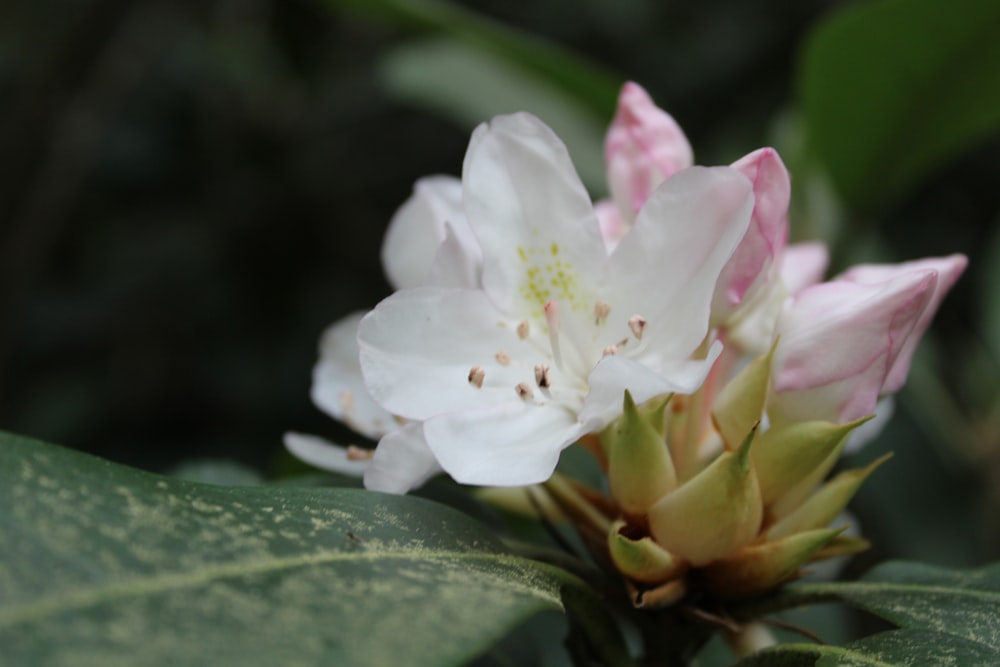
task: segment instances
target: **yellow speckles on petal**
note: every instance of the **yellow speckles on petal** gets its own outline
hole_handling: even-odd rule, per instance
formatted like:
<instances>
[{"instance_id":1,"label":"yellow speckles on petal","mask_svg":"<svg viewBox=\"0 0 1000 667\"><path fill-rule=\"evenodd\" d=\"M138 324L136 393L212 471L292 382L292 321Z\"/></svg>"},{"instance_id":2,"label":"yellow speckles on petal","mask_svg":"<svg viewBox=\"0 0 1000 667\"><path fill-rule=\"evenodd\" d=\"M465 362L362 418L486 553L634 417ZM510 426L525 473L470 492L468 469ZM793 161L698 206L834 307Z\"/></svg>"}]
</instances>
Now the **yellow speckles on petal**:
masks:
<instances>
[{"instance_id":1,"label":"yellow speckles on petal","mask_svg":"<svg viewBox=\"0 0 1000 667\"><path fill-rule=\"evenodd\" d=\"M520 296L540 312L545 303L551 300L557 300L563 303L566 307L579 312L586 312L589 308L580 290L576 268L569 262L559 258L561 251L559 244L553 241L547 247L543 245L539 248L518 246L517 250L520 261L527 264L520 288ZM542 263L538 261L543 255L556 259Z\"/></svg>"}]
</instances>

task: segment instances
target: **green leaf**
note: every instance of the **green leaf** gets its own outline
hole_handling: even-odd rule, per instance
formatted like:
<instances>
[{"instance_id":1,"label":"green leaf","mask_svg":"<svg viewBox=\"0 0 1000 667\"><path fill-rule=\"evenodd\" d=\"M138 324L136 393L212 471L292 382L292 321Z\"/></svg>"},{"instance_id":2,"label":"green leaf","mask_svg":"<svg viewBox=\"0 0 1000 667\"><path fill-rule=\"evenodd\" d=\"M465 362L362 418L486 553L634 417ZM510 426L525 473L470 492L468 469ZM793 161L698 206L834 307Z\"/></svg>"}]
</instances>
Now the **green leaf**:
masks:
<instances>
[{"instance_id":1,"label":"green leaf","mask_svg":"<svg viewBox=\"0 0 1000 667\"><path fill-rule=\"evenodd\" d=\"M874 209L889 203L949 159L1000 130L1000 41L995 37L1000 20L1000 4L992 0L885 0L853 4L821 24L806 44L802 60L800 93L809 144L843 197L858 209Z\"/></svg>"},{"instance_id":2,"label":"green leaf","mask_svg":"<svg viewBox=\"0 0 1000 667\"><path fill-rule=\"evenodd\" d=\"M1000 654L1000 626L997 622L1000 605L1000 563L969 570L958 570L906 562L890 562L874 568L859 582L803 584L788 587L771 598L751 605L771 611L824 601L841 601L874 614L896 625L899 629L876 634L841 647L807 644L784 644L757 653L740 662L739 667L762 665L874 665L895 666L927 664L965 666L994 664L995 656Z\"/></svg>"},{"instance_id":3,"label":"green leaf","mask_svg":"<svg viewBox=\"0 0 1000 667\"><path fill-rule=\"evenodd\" d=\"M610 118L621 83L619 77L612 75L593 62L531 34L504 25L444 0L325 0L331 7L339 7L384 20L437 32L449 36L485 53L491 53L538 76L602 117Z\"/></svg>"},{"instance_id":4,"label":"green leaf","mask_svg":"<svg viewBox=\"0 0 1000 667\"><path fill-rule=\"evenodd\" d=\"M90 666L141 665L457 665L484 651L515 626L542 609L563 609L565 599L582 600L574 610L594 603L586 586L563 570L508 554L490 532L461 513L425 500L350 489L210 486L145 473L26 438L0 434L0 546L0 665Z\"/></svg>"}]
</instances>

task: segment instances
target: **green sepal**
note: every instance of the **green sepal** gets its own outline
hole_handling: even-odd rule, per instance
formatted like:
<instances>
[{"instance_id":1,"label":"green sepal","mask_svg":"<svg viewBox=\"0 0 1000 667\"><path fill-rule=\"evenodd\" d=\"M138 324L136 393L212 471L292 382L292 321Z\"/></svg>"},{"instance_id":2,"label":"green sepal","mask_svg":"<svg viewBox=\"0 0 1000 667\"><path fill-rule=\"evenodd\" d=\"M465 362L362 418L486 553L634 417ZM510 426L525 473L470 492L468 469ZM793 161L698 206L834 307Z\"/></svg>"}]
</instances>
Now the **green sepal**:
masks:
<instances>
[{"instance_id":1,"label":"green sepal","mask_svg":"<svg viewBox=\"0 0 1000 667\"><path fill-rule=\"evenodd\" d=\"M741 442L760 419L763 413L768 392L771 365L777 340L769 352L756 358L737 375L725 385L715 400L712 413L713 422L727 447L731 449Z\"/></svg>"},{"instance_id":2,"label":"green sepal","mask_svg":"<svg viewBox=\"0 0 1000 667\"><path fill-rule=\"evenodd\" d=\"M713 592L723 597L740 598L758 595L796 577L801 567L811 560L813 556L834 539L844 528L814 530L796 534L777 541L770 541L749 546L736 553L712 563L702 570L706 586Z\"/></svg>"},{"instance_id":3,"label":"green sepal","mask_svg":"<svg viewBox=\"0 0 1000 667\"><path fill-rule=\"evenodd\" d=\"M795 533L824 527L834 520L846 506L864 481L874 470L891 457L890 452L864 468L845 471L819 489L793 511L775 523L768 532L769 538L777 540Z\"/></svg>"},{"instance_id":4,"label":"green sepal","mask_svg":"<svg viewBox=\"0 0 1000 667\"><path fill-rule=\"evenodd\" d=\"M847 437L852 430L872 417L867 417L845 424L823 421L797 422L773 427L761 435L754 449L753 457L764 503L769 507L794 488L801 487L803 481L816 478L811 487L805 489L805 496L818 484L834 464Z\"/></svg>"},{"instance_id":5,"label":"green sepal","mask_svg":"<svg viewBox=\"0 0 1000 667\"><path fill-rule=\"evenodd\" d=\"M763 512L759 486L754 472L750 452L756 432L754 428L736 451L725 452L697 475L663 498L649 510L649 525L654 539L673 554L699 566L729 555L753 541L760 528Z\"/></svg>"},{"instance_id":6,"label":"green sepal","mask_svg":"<svg viewBox=\"0 0 1000 667\"><path fill-rule=\"evenodd\" d=\"M657 584L674 578L686 571L686 564L666 551L648 535L634 540L621 532L626 525L625 521L619 520L613 524L608 536L608 546L611 557L617 569L628 578L645 584Z\"/></svg>"},{"instance_id":7,"label":"green sepal","mask_svg":"<svg viewBox=\"0 0 1000 667\"><path fill-rule=\"evenodd\" d=\"M632 516L642 516L658 500L676 487L676 475L670 455L663 437L653 425L648 417L641 414L629 392L625 391L622 415L601 434L608 456L608 477L611 495L625 514ZM666 404L665 400L660 408L661 413Z\"/></svg>"}]
</instances>

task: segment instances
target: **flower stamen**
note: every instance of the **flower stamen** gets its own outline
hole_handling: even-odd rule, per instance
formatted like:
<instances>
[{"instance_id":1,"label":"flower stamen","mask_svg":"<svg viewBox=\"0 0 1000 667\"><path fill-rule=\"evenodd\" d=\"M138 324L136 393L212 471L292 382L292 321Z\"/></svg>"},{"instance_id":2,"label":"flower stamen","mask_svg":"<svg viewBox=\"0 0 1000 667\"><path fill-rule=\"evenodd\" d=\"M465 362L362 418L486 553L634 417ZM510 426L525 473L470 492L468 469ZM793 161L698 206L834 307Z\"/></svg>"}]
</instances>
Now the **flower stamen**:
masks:
<instances>
[{"instance_id":1,"label":"flower stamen","mask_svg":"<svg viewBox=\"0 0 1000 667\"><path fill-rule=\"evenodd\" d=\"M371 460L375 450L366 449L353 445L349 445L346 449L346 458L350 461L364 461Z\"/></svg>"},{"instance_id":2,"label":"flower stamen","mask_svg":"<svg viewBox=\"0 0 1000 667\"><path fill-rule=\"evenodd\" d=\"M536 383L541 389L547 389L550 385L549 367L544 364L536 364L534 368L534 375Z\"/></svg>"},{"instance_id":3,"label":"flower stamen","mask_svg":"<svg viewBox=\"0 0 1000 667\"><path fill-rule=\"evenodd\" d=\"M480 365L475 365L469 370L468 379L469 383L479 388L482 388L485 377L485 371Z\"/></svg>"},{"instance_id":4,"label":"flower stamen","mask_svg":"<svg viewBox=\"0 0 1000 667\"><path fill-rule=\"evenodd\" d=\"M516 331L518 336L521 340L525 340L529 336L530 332L530 323L526 320L521 322L517 326Z\"/></svg>"},{"instance_id":5,"label":"flower stamen","mask_svg":"<svg viewBox=\"0 0 1000 667\"><path fill-rule=\"evenodd\" d=\"M505 351L501 350L495 354L495 360L502 366L508 366L511 361L510 357Z\"/></svg>"},{"instance_id":6,"label":"flower stamen","mask_svg":"<svg viewBox=\"0 0 1000 667\"><path fill-rule=\"evenodd\" d=\"M646 323L646 319L637 314L628 319L628 325L632 333L637 340L641 340Z\"/></svg>"},{"instance_id":7,"label":"flower stamen","mask_svg":"<svg viewBox=\"0 0 1000 667\"><path fill-rule=\"evenodd\" d=\"M609 345L603 349L602 354L602 358L605 357L615 355L618 353L618 347L615 345Z\"/></svg>"},{"instance_id":8,"label":"flower stamen","mask_svg":"<svg viewBox=\"0 0 1000 667\"><path fill-rule=\"evenodd\" d=\"M554 360L558 368L563 368L561 351L559 340L559 307L558 302L551 300L544 305L545 317L548 324L550 343Z\"/></svg>"},{"instance_id":9,"label":"flower stamen","mask_svg":"<svg viewBox=\"0 0 1000 667\"><path fill-rule=\"evenodd\" d=\"M596 302L594 307L595 325L598 325L604 323L609 315L611 308L610 304L602 301Z\"/></svg>"},{"instance_id":10,"label":"flower stamen","mask_svg":"<svg viewBox=\"0 0 1000 667\"><path fill-rule=\"evenodd\" d=\"M523 399L530 399L534 397L534 393L528 384L524 382L520 382L515 386L515 390L518 396Z\"/></svg>"}]
</instances>

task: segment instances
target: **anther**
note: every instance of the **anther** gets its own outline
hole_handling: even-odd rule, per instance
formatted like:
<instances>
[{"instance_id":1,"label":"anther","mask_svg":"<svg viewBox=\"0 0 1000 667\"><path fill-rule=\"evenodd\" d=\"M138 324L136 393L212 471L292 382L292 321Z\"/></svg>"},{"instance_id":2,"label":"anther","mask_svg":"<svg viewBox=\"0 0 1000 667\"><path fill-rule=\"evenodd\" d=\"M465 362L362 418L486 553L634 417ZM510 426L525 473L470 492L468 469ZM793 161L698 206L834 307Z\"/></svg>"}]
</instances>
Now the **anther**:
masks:
<instances>
[{"instance_id":1,"label":"anther","mask_svg":"<svg viewBox=\"0 0 1000 667\"><path fill-rule=\"evenodd\" d=\"M508 366L511 360L509 355L505 351L501 350L495 354L495 360L502 366Z\"/></svg>"},{"instance_id":2,"label":"anther","mask_svg":"<svg viewBox=\"0 0 1000 667\"><path fill-rule=\"evenodd\" d=\"M364 449L355 445L349 445L346 449L346 458L351 461L362 461L371 460L374 452L369 449Z\"/></svg>"},{"instance_id":3,"label":"anther","mask_svg":"<svg viewBox=\"0 0 1000 667\"><path fill-rule=\"evenodd\" d=\"M530 333L530 326L529 322L525 320L518 324L516 330L518 337L522 340L526 339Z\"/></svg>"},{"instance_id":4,"label":"anther","mask_svg":"<svg viewBox=\"0 0 1000 667\"><path fill-rule=\"evenodd\" d=\"M646 321L641 315L634 315L628 319L628 325L631 331L637 340L641 340L646 322Z\"/></svg>"},{"instance_id":5,"label":"anther","mask_svg":"<svg viewBox=\"0 0 1000 667\"><path fill-rule=\"evenodd\" d=\"M528 399L533 398L534 394L531 388L527 383L521 382L516 385L515 390L518 396L523 399Z\"/></svg>"},{"instance_id":6,"label":"anther","mask_svg":"<svg viewBox=\"0 0 1000 667\"><path fill-rule=\"evenodd\" d=\"M549 367L544 364L536 364L534 368L534 374L536 383L541 389L545 389L550 386Z\"/></svg>"},{"instance_id":7,"label":"anther","mask_svg":"<svg viewBox=\"0 0 1000 667\"><path fill-rule=\"evenodd\" d=\"M485 370L480 366L476 365L471 368L468 375L468 382L480 389L483 385L485 376Z\"/></svg>"},{"instance_id":8,"label":"anther","mask_svg":"<svg viewBox=\"0 0 1000 667\"><path fill-rule=\"evenodd\" d=\"M595 324L600 324L604 322L610 313L611 307L607 302L599 301L595 303L594 310Z\"/></svg>"},{"instance_id":9,"label":"anther","mask_svg":"<svg viewBox=\"0 0 1000 667\"><path fill-rule=\"evenodd\" d=\"M618 353L618 348L614 345L606 346L602 352L602 357L605 357L615 355Z\"/></svg>"}]
</instances>

